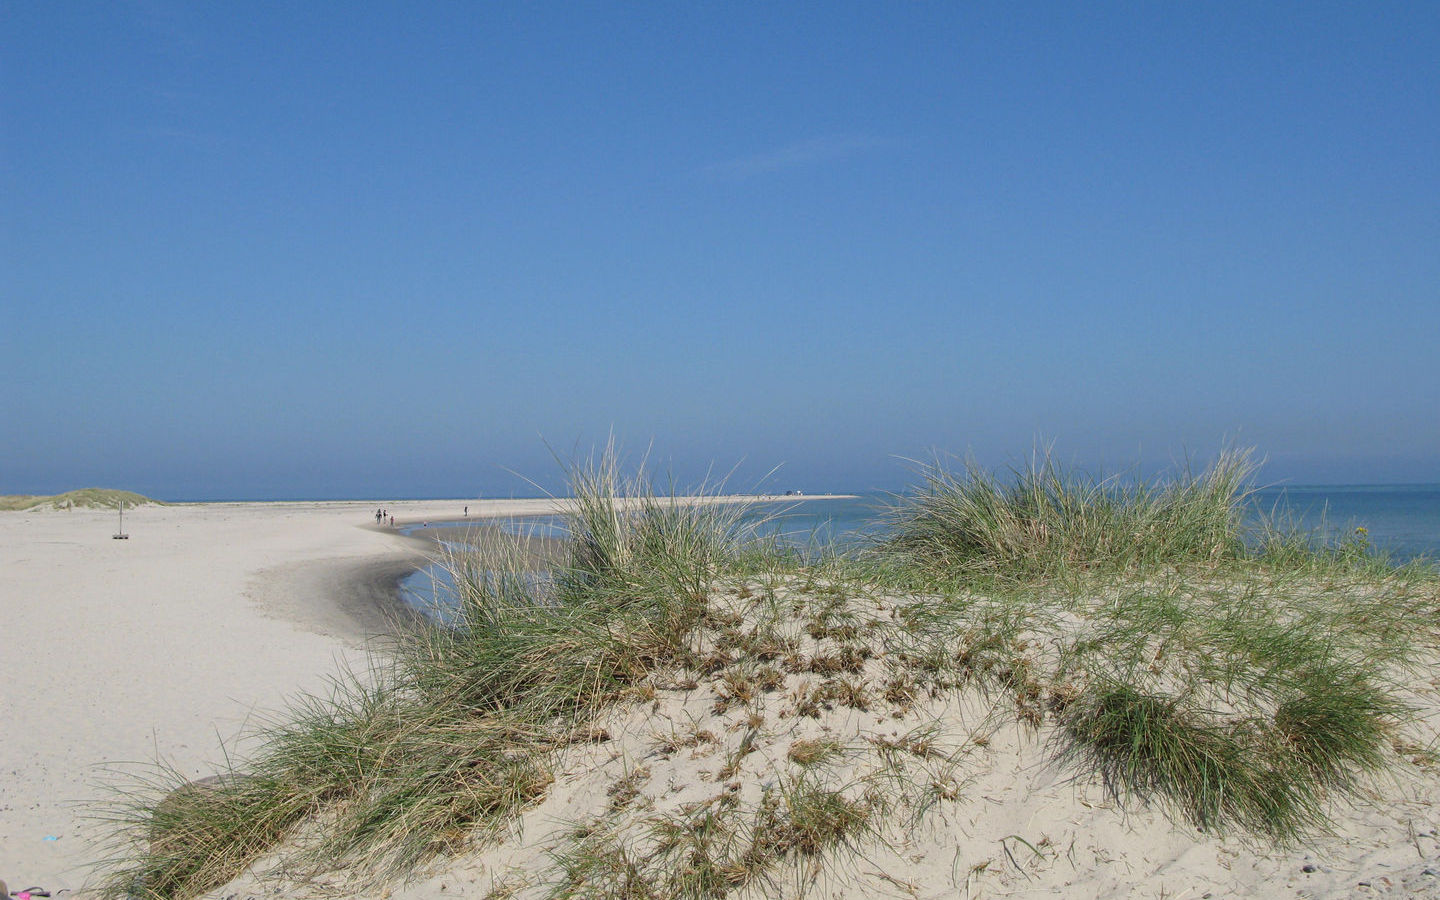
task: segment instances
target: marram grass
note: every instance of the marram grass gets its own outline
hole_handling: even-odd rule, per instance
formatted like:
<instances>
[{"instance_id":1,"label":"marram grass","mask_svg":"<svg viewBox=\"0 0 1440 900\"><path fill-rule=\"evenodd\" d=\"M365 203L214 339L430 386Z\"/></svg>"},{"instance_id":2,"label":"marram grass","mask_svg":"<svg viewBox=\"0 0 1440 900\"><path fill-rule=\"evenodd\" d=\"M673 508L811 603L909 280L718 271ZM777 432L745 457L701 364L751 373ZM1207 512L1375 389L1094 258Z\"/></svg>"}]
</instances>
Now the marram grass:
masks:
<instances>
[{"instance_id":1,"label":"marram grass","mask_svg":"<svg viewBox=\"0 0 1440 900\"><path fill-rule=\"evenodd\" d=\"M1217 563L1242 554L1242 507L1255 466L1249 452L1227 451L1206 471L1157 482L1096 479L1066 471L1046 453L1004 479L969 461L957 473L940 461L919 467L922 483L911 495L900 498L891 509L885 549L905 555L922 569L953 576L988 575L1029 579L1079 570L1109 570L1169 564Z\"/></svg>"}]
</instances>

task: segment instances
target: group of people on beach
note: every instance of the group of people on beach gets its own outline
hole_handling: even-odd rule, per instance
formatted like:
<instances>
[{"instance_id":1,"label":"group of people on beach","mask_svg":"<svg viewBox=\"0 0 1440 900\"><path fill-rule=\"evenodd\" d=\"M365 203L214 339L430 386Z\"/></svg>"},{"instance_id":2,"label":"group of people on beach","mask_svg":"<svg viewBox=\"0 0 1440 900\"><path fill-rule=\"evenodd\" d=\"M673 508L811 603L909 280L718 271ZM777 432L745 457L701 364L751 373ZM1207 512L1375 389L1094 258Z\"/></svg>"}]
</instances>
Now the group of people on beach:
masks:
<instances>
[{"instance_id":1,"label":"group of people on beach","mask_svg":"<svg viewBox=\"0 0 1440 900\"><path fill-rule=\"evenodd\" d=\"M394 517L381 507L375 514L376 524L387 524L393 527L395 523Z\"/></svg>"}]
</instances>

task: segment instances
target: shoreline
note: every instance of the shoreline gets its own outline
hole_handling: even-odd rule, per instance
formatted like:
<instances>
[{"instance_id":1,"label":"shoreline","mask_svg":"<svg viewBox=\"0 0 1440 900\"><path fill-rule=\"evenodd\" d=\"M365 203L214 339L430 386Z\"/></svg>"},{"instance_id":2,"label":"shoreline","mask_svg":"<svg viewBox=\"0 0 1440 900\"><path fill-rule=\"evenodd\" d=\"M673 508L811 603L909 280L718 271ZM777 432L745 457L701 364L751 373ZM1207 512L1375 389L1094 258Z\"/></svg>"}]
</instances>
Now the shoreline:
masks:
<instances>
[{"instance_id":1,"label":"shoreline","mask_svg":"<svg viewBox=\"0 0 1440 900\"><path fill-rule=\"evenodd\" d=\"M422 621L420 614L398 598L402 580L430 563L425 550L418 548L393 555L366 560L328 560L308 561L257 574L252 590L263 612L292 622L298 626L329 634L343 640L372 642L392 637L396 629ZM282 609L285 594L298 588L302 591L327 594L332 608L315 607Z\"/></svg>"}]
</instances>

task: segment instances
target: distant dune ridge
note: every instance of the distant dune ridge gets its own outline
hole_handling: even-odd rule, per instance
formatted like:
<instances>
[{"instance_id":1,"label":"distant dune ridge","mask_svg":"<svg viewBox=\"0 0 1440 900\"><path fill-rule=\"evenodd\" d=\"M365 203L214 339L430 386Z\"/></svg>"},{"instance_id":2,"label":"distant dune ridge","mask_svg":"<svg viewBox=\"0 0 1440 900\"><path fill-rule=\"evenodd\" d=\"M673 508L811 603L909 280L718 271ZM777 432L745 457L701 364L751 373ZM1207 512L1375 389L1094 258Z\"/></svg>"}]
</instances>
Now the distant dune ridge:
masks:
<instances>
[{"instance_id":1,"label":"distant dune ridge","mask_svg":"<svg viewBox=\"0 0 1440 900\"><path fill-rule=\"evenodd\" d=\"M127 509L149 504L166 505L162 502L131 491L101 488L85 488L54 495L0 495L0 511L18 511L47 506L56 509L83 508L114 508L122 502Z\"/></svg>"}]
</instances>

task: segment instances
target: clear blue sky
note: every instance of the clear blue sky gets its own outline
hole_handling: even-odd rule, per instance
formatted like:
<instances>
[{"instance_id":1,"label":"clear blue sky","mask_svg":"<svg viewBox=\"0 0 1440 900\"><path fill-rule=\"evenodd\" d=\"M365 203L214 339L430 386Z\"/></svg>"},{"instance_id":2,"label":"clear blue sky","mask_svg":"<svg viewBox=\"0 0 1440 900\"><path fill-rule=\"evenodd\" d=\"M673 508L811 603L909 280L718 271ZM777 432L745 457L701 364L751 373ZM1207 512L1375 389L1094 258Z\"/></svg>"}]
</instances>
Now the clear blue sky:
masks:
<instances>
[{"instance_id":1,"label":"clear blue sky","mask_svg":"<svg viewBox=\"0 0 1440 900\"><path fill-rule=\"evenodd\" d=\"M685 479L740 463L735 488L782 464L773 487L896 488L909 478L901 458L953 450L1003 465L1044 439L1079 466L1157 465L1237 439L1269 456L1268 481L1440 481L1440 4L548 4L30 3L0 5L0 494L116 485L168 498L526 494L513 469L554 487L553 457L615 436Z\"/></svg>"}]
</instances>

